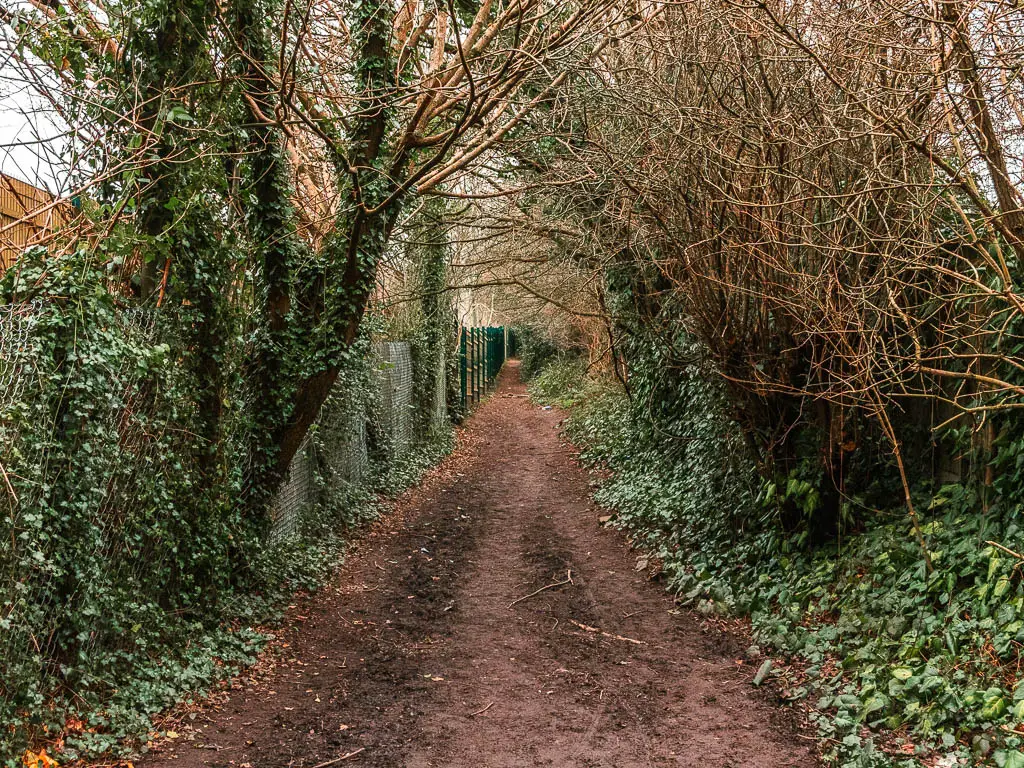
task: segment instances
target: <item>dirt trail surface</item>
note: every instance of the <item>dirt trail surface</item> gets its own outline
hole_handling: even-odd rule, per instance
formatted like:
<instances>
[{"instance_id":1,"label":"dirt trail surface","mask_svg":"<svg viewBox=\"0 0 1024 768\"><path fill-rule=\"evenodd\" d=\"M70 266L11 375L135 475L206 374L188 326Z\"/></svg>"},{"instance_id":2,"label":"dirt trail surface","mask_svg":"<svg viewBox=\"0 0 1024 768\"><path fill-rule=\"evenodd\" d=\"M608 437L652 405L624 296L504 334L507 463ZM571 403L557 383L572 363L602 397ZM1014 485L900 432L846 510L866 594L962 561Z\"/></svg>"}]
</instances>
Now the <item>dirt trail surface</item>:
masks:
<instances>
[{"instance_id":1,"label":"dirt trail surface","mask_svg":"<svg viewBox=\"0 0 1024 768\"><path fill-rule=\"evenodd\" d=\"M752 666L738 663L743 646L723 635L703 632L696 616L675 610L669 595L639 572L622 535L599 525L600 510L589 501L588 479L559 440L559 413L529 403L513 362L504 371L499 389L471 420L456 454L430 476L383 525L360 541L332 586L297 609L291 628L282 634L277 663L236 683L230 695L200 711L192 726L139 762L140 766L227 766L261 768L330 766L509 768L521 766L631 767L636 766L755 767L814 766L807 741L798 738L784 713L751 688Z\"/></svg>"}]
</instances>

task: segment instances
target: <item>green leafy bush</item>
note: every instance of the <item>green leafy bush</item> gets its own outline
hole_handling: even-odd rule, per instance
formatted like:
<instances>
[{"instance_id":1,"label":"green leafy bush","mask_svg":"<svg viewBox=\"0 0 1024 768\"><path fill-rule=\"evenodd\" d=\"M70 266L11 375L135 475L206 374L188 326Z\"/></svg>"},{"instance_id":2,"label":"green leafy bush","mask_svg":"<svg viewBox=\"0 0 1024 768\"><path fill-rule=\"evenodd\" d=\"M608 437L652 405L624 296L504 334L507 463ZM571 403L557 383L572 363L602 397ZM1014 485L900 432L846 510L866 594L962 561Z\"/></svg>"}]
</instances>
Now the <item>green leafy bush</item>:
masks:
<instances>
[{"instance_id":1,"label":"green leafy bush","mask_svg":"<svg viewBox=\"0 0 1024 768\"><path fill-rule=\"evenodd\" d=\"M532 397L539 402L555 405L564 408L569 408L595 395L596 380L586 377L586 365L583 361L575 359L553 360L530 380L528 389Z\"/></svg>"},{"instance_id":2,"label":"green leafy bush","mask_svg":"<svg viewBox=\"0 0 1024 768\"><path fill-rule=\"evenodd\" d=\"M633 370L631 399L618 387L579 382L580 369L557 365L539 375L532 388L535 398L574 406L565 429L588 463L606 470L595 498L615 511L613 522L661 559L669 588L685 603L706 614L750 616L755 643L798 661L808 677L786 691L792 699L807 698L815 711L829 763L846 766L917 765L912 755L888 754L877 745L902 735L922 753L932 749L964 764L1022 765L1024 758L1018 723L1024 720L1024 684L1018 683L1024 637L1023 559L986 542L993 541L1017 549L1024 536L1018 521L1019 503L1011 504L1002 515L982 514L975 494L965 485L950 485L931 496L924 527L934 569L930 574L898 497L891 498L890 510L876 510L860 532L811 547L801 531L787 533L779 523L775 497L785 493L802 500L812 486L795 481L782 489L758 478L735 424L726 416L718 383L696 362L682 370L664 371L654 359L649 370Z\"/></svg>"},{"instance_id":3,"label":"green leafy bush","mask_svg":"<svg viewBox=\"0 0 1024 768\"><path fill-rule=\"evenodd\" d=\"M529 326L521 325L513 329L519 356L521 363L520 374L524 380L530 380L555 361L565 357L569 354L540 329Z\"/></svg>"},{"instance_id":4,"label":"green leafy bush","mask_svg":"<svg viewBox=\"0 0 1024 768\"><path fill-rule=\"evenodd\" d=\"M0 382L13 384L0 392L0 444L4 445L0 494L0 766L19 766L23 751L35 741L63 737L62 759L132 752L150 727L150 717L190 694L196 695L254 658L264 640L257 628L275 622L297 589L313 590L333 572L354 527L378 515L377 493L402 490L452 447L451 425L437 425L399 460L389 455L370 465L360 483L334 477L318 446L319 428L312 429L312 492L286 533L268 516L253 516L240 501L247 431L251 426L246 390L237 374L245 344L231 344L233 355L222 360L230 390L214 466L192 427L197 416L195 390L176 353L185 342L159 314L125 309L107 287L108 274L88 252L77 252L58 258L28 253L0 287L4 327L17 330L0 340ZM372 410L369 336L365 334L352 343L333 396L363 420Z\"/></svg>"}]
</instances>

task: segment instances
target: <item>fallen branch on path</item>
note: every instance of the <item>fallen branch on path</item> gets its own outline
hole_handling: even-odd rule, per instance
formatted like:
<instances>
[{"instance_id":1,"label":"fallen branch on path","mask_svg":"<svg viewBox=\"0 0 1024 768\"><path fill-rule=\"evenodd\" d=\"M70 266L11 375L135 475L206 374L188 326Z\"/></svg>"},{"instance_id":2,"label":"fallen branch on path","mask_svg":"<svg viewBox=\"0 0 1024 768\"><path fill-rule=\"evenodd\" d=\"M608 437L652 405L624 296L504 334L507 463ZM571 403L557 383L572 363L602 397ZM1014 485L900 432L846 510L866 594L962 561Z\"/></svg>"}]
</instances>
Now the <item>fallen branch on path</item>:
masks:
<instances>
[{"instance_id":1,"label":"fallen branch on path","mask_svg":"<svg viewBox=\"0 0 1024 768\"><path fill-rule=\"evenodd\" d=\"M596 627L589 626L570 618L570 622L585 631L599 634L608 638L627 642L638 645L647 645L645 641L610 633L603 631Z\"/></svg>"},{"instance_id":2,"label":"fallen branch on path","mask_svg":"<svg viewBox=\"0 0 1024 768\"><path fill-rule=\"evenodd\" d=\"M571 569L567 571L567 577L565 580L547 585L527 595L521 597L511 602L508 607L510 608L523 601L539 594L547 590L570 583L572 583Z\"/></svg>"},{"instance_id":3,"label":"fallen branch on path","mask_svg":"<svg viewBox=\"0 0 1024 768\"><path fill-rule=\"evenodd\" d=\"M366 747L363 747L337 758L317 764L312 768L325 768L355 756L365 751Z\"/></svg>"},{"instance_id":4,"label":"fallen branch on path","mask_svg":"<svg viewBox=\"0 0 1024 768\"><path fill-rule=\"evenodd\" d=\"M484 707L474 712L469 715L470 717L474 717L487 711L493 706L494 702L493 701L489 703Z\"/></svg>"}]
</instances>

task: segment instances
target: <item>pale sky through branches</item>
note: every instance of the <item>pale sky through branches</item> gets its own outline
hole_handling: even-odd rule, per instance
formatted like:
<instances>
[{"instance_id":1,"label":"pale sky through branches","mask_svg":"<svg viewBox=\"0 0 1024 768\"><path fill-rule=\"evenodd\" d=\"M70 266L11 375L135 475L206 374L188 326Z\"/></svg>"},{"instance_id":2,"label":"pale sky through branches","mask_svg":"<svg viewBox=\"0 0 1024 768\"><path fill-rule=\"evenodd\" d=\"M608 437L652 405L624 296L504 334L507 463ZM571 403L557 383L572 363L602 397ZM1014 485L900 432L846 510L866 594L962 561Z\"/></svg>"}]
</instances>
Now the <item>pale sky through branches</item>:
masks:
<instances>
[{"instance_id":1,"label":"pale sky through branches","mask_svg":"<svg viewBox=\"0 0 1024 768\"><path fill-rule=\"evenodd\" d=\"M0 135L0 171L58 194L64 190L68 169L67 149L68 145L67 130L54 109L40 94L24 74L23 66L13 58L14 42L10 28L0 27Z\"/></svg>"}]
</instances>

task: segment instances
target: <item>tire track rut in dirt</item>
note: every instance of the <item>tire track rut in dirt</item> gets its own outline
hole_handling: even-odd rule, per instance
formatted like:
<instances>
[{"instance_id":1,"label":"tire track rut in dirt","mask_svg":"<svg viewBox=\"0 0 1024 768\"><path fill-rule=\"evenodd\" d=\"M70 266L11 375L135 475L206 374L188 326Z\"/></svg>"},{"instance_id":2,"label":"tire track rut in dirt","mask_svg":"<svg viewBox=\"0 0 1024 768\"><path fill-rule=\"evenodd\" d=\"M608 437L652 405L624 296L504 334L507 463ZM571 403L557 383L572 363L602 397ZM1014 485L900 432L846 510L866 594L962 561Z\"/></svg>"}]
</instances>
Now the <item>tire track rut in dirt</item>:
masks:
<instances>
[{"instance_id":1,"label":"tire track rut in dirt","mask_svg":"<svg viewBox=\"0 0 1024 768\"><path fill-rule=\"evenodd\" d=\"M273 657L199 712L192 729L176 742L162 744L139 765L238 768L310 768L358 751L336 765L384 768L564 766L619 768L639 766L778 767L815 766L807 741L800 741L787 714L750 688L750 666L736 667L737 643L726 636L704 633L696 616L675 610L670 596L633 569L634 558L619 533L598 526L600 511L589 499L588 480L558 436L559 413L531 405L511 363L502 375L499 391L471 418L458 451L355 547L333 585L296 608ZM572 580L510 605L530 593L568 578Z\"/></svg>"}]
</instances>

